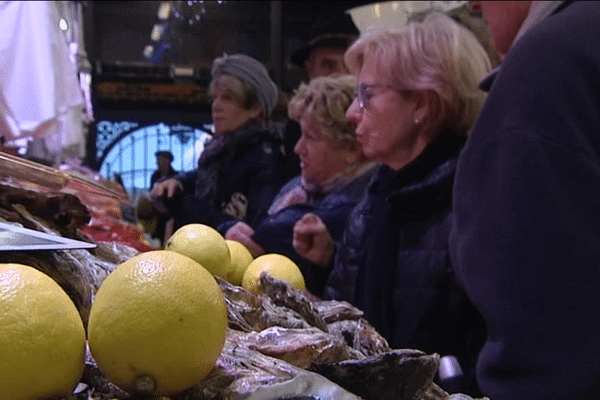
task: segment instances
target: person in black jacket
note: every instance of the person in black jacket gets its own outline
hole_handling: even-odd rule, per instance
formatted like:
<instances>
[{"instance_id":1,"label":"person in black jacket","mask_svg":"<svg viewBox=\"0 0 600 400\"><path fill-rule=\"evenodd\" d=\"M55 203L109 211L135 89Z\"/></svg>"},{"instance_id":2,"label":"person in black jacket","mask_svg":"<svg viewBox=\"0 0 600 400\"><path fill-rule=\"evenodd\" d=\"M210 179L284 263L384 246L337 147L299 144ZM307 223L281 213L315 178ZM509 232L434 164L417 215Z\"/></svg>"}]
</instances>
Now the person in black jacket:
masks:
<instances>
[{"instance_id":1,"label":"person in black jacket","mask_svg":"<svg viewBox=\"0 0 600 400\"><path fill-rule=\"evenodd\" d=\"M263 64L253 58L243 54L235 54L218 57L213 63L210 90L212 101L212 115L214 127L214 136L206 145L198 161L198 169L157 183L152 187L151 196L156 200L166 195L166 203L175 220L174 229L190 223L202 223L215 228L224 221L233 219L242 220L252 225L264 218L268 208L281 185L279 170L281 159L281 139L276 131L268 128L266 123L278 100L278 90Z\"/></svg>"},{"instance_id":2,"label":"person in black jacket","mask_svg":"<svg viewBox=\"0 0 600 400\"><path fill-rule=\"evenodd\" d=\"M457 389L470 394L478 394L474 382L474 364L485 335L483 320L456 281L450 261L447 241L453 217L451 198L456 162L470 128L486 95L476 87L479 81L491 68L488 55L471 32L443 14L431 13L421 21L409 21L405 27L366 31L350 48L345 56L347 64L358 77L358 94L346 116L357 124L356 137L366 155L382 163L368 188L366 195L349 216L341 245L336 248L322 222L312 215L299 221L294 228L294 246L300 254L323 266L334 261L334 269L326 288L326 298L348 301L364 311L364 316L388 341L393 348L414 348L430 353L456 357L467 375L467 383Z\"/></svg>"},{"instance_id":3,"label":"person in black jacket","mask_svg":"<svg viewBox=\"0 0 600 400\"><path fill-rule=\"evenodd\" d=\"M302 125L302 134L294 149L301 159L302 174L292 179L282 188L268 211L268 216L253 228L244 222L226 222L219 227L219 231L224 232L227 239L238 241L245 245L255 257L267 253L278 253L288 256L301 268L307 288L312 294L321 297L330 269L316 266L296 253L292 245L293 225L308 212L319 216L327 226L335 241L340 241L348 214L362 197L376 167L376 163L366 159L354 135L355 125L346 119L345 113L354 99L356 87L356 78L350 74L336 77L319 77L299 86L289 104L289 114Z\"/></svg>"},{"instance_id":4,"label":"person in black jacket","mask_svg":"<svg viewBox=\"0 0 600 400\"><path fill-rule=\"evenodd\" d=\"M150 190L158 180L163 179L170 178L177 175L179 173L171 166L174 159L173 155L170 151L166 151L158 151L155 153L157 166L157 170L155 170L151 176L150 183Z\"/></svg>"},{"instance_id":5,"label":"person in black jacket","mask_svg":"<svg viewBox=\"0 0 600 400\"><path fill-rule=\"evenodd\" d=\"M174 159L172 152L164 150L155 152L157 166L158 168L152 173L150 181L150 190L158 180L165 180L175 176L179 173L171 166ZM169 214L162 212L158 209L154 208L153 213L153 217L156 218L156 224L150 233L152 238L159 239L162 247L165 243L165 234L167 237L171 233L167 226L171 218ZM141 204L141 209L153 208L151 203L148 199ZM143 212L145 215L147 212Z\"/></svg>"},{"instance_id":6,"label":"person in black jacket","mask_svg":"<svg viewBox=\"0 0 600 400\"><path fill-rule=\"evenodd\" d=\"M600 319L597 314L600 309L600 39L600 2L570 1L532 2L473 2L472 6L480 8L492 31L497 49L506 55L500 68L481 82L489 94L458 163L454 190L455 222L450 238L451 256L458 276L485 319L490 331L477 364L478 382L484 394L495 400L557 399L596 399L600 392Z\"/></svg>"}]
</instances>

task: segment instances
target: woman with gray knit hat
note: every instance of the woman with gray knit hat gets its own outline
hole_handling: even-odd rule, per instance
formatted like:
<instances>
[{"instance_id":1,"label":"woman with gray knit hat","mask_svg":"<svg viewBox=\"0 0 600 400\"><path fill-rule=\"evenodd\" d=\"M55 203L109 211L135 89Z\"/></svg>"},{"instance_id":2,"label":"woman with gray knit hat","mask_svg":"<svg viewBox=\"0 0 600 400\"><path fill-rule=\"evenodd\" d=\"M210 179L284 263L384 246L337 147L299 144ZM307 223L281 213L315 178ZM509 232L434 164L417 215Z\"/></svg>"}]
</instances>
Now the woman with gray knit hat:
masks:
<instances>
[{"instance_id":1,"label":"woman with gray knit hat","mask_svg":"<svg viewBox=\"0 0 600 400\"><path fill-rule=\"evenodd\" d=\"M214 60L212 68L212 78L209 89L212 100L212 116L214 127L214 136L206 145L195 170L155 184L150 195L155 199L164 201L175 219L175 229L188 223L201 223L215 227L230 219L242 220L251 225L263 219L270 204L281 185L279 174L279 165L281 161L281 139L275 130L269 128L269 118L278 100L278 90L264 65L257 60L244 54L224 55Z\"/></svg>"}]
</instances>

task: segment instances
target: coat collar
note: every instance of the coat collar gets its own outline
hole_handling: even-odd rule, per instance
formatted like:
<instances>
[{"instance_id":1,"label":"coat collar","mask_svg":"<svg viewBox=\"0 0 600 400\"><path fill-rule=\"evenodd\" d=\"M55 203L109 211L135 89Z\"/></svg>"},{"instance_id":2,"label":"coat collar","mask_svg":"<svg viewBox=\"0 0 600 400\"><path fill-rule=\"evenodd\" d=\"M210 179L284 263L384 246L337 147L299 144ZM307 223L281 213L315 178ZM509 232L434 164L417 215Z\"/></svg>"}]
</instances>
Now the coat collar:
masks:
<instances>
[{"instance_id":1,"label":"coat collar","mask_svg":"<svg viewBox=\"0 0 600 400\"><path fill-rule=\"evenodd\" d=\"M404 195L420 191L437 185L441 182L453 177L455 171L458 156L466 140L466 136L458 135L452 132L443 132L436 140L426 147L420 155L400 170L395 171L386 166L380 166L368 190L372 194L381 194L388 196Z\"/></svg>"}]
</instances>

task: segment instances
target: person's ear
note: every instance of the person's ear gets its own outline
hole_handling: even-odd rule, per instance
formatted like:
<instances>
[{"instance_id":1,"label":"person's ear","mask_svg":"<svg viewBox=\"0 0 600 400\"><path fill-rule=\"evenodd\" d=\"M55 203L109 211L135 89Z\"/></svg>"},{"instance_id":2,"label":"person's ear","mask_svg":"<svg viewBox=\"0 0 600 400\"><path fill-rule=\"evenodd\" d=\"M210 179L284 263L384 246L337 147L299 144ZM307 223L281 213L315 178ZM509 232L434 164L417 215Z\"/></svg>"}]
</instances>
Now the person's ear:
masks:
<instances>
[{"instance_id":1,"label":"person's ear","mask_svg":"<svg viewBox=\"0 0 600 400\"><path fill-rule=\"evenodd\" d=\"M304 63L305 69L309 77L313 75L312 74L314 67L314 62L312 58L313 57L310 57L306 59Z\"/></svg>"},{"instance_id":2,"label":"person's ear","mask_svg":"<svg viewBox=\"0 0 600 400\"><path fill-rule=\"evenodd\" d=\"M425 123L431 126L438 126L441 122L443 118L443 104L439 95L434 90L421 90L413 92L413 99L415 106L413 113L413 122L417 125Z\"/></svg>"},{"instance_id":3,"label":"person's ear","mask_svg":"<svg viewBox=\"0 0 600 400\"><path fill-rule=\"evenodd\" d=\"M251 119L258 119L262 114L262 109L260 105L259 104L255 104L254 106L250 108L250 115Z\"/></svg>"}]
</instances>

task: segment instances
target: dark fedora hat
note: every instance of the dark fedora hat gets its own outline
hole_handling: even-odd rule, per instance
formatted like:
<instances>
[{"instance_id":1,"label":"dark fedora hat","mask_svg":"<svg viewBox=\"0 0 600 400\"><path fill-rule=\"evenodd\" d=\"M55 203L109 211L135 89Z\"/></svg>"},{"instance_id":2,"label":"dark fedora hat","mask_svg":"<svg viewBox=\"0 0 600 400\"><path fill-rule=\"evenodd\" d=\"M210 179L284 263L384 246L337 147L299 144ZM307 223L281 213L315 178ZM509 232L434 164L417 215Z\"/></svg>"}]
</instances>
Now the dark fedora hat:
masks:
<instances>
[{"instance_id":1,"label":"dark fedora hat","mask_svg":"<svg viewBox=\"0 0 600 400\"><path fill-rule=\"evenodd\" d=\"M174 159L174 158L173 154L169 151L157 151L155 154L156 157L163 157L167 158L171 163Z\"/></svg>"},{"instance_id":2,"label":"dark fedora hat","mask_svg":"<svg viewBox=\"0 0 600 400\"><path fill-rule=\"evenodd\" d=\"M312 49L319 46L328 47L349 47L359 34L358 30L355 25L350 16L344 12L336 11L318 15L315 19L311 26L309 41L302 47L294 52L291 56L291 62L298 66L304 66L304 62L308 57Z\"/></svg>"}]
</instances>

